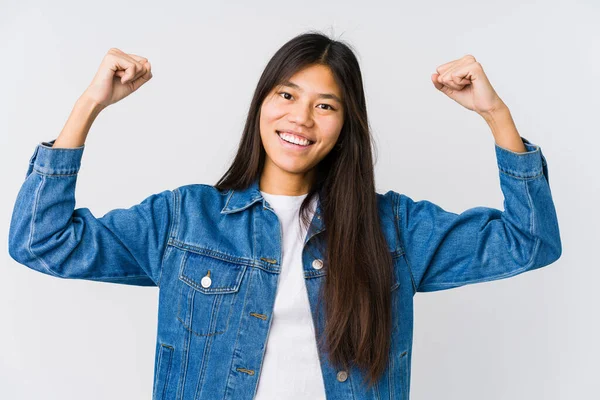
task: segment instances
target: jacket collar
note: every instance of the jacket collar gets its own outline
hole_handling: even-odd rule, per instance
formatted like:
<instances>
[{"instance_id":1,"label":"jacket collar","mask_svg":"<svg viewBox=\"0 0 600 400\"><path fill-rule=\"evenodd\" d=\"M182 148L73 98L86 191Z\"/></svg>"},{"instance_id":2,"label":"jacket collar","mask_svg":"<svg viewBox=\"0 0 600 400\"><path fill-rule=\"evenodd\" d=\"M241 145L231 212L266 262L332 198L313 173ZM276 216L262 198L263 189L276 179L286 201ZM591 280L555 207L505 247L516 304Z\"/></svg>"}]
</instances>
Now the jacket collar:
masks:
<instances>
[{"instance_id":1,"label":"jacket collar","mask_svg":"<svg viewBox=\"0 0 600 400\"><path fill-rule=\"evenodd\" d=\"M248 208L257 202L261 201L264 207L266 207L265 200L260 191L259 186L259 178L256 178L247 188L238 190L230 190L225 205L220 212L223 214L227 214L242 211ZM325 229L322 218L322 211L321 207L320 196L317 196L317 200L315 212L309 232L309 238L311 233L315 234L320 232Z\"/></svg>"},{"instance_id":2,"label":"jacket collar","mask_svg":"<svg viewBox=\"0 0 600 400\"><path fill-rule=\"evenodd\" d=\"M257 177L247 188L238 190L231 189L224 206L221 211L222 214L226 214L241 211L249 207L256 202L262 200L263 198L259 188L259 179Z\"/></svg>"}]
</instances>

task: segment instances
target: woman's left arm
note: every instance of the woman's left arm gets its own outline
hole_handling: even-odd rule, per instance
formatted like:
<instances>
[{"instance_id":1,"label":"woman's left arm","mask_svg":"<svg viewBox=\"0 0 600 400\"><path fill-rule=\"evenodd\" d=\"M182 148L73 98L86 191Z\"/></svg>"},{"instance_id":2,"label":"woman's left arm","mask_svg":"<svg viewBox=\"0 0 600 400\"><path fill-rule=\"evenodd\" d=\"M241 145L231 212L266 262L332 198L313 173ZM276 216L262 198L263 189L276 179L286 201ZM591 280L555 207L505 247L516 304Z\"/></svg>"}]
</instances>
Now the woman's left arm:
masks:
<instances>
[{"instance_id":1,"label":"woman's left arm","mask_svg":"<svg viewBox=\"0 0 600 400\"><path fill-rule=\"evenodd\" d=\"M396 194L396 218L405 255L414 285L413 292L426 292L444 290L471 284L507 278L551 264L561 256L562 248L557 216L550 189L547 163L540 147L524 138L519 138L528 151L516 152L495 145L501 190L504 196L504 211L489 207L477 206L458 213L451 212L427 200L416 201L404 194Z\"/></svg>"},{"instance_id":2,"label":"woman's left arm","mask_svg":"<svg viewBox=\"0 0 600 400\"><path fill-rule=\"evenodd\" d=\"M562 248L558 222L549 184L548 166L540 147L519 135L506 105L495 93L481 67L472 56L466 56L458 60L440 66L432 77L435 87L460 104L484 117L491 129L496 142L495 150L499 172L501 190L504 196L504 211L488 207L474 207L459 213L450 212L427 200L415 201L402 193L396 196L396 218L415 292L425 292L443 290L470 284L506 278L551 264L561 256Z\"/></svg>"}]
</instances>

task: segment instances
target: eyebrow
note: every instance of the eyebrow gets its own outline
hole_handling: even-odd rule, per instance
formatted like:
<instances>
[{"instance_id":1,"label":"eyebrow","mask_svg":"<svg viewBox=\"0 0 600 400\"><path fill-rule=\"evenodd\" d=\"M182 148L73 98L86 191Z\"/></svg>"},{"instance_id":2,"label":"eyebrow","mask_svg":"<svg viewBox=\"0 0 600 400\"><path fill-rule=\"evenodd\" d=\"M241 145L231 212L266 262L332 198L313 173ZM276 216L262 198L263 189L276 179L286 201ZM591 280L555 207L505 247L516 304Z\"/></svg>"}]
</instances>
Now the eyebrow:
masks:
<instances>
[{"instance_id":1,"label":"eyebrow","mask_svg":"<svg viewBox=\"0 0 600 400\"><path fill-rule=\"evenodd\" d=\"M334 94L330 93L320 93L318 97L320 98L329 99L335 100L341 104L343 104L340 98ZM289 87L302 91L302 89L296 84L290 81L286 81L282 83L282 86L286 86Z\"/></svg>"}]
</instances>

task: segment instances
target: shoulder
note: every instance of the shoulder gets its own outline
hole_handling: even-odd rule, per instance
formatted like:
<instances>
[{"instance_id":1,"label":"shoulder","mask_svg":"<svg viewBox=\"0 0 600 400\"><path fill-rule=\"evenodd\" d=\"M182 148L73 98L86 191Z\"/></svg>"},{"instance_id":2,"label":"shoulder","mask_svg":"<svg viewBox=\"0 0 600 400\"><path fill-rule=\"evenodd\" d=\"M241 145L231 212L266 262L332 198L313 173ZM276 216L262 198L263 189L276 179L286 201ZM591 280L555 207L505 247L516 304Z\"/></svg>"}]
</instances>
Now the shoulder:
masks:
<instances>
[{"instance_id":1,"label":"shoulder","mask_svg":"<svg viewBox=\"0 0 600 400\"><path fill-rule=\"evenodd\" d=\"M378 202L381 206L393 207L397 207L403 195L393 190L389 190L384 193L376 193Z\"/></svg>"},{"instance_id":2,"label":"shoulder","mask_svg":"<svg viewBox=\"0 0 600 400\"><path fill-rule=\"evenodd\" d=\"M222 196L228 194L230 190L221 191L214 186L209 184L197 183L192 184L188 184L176 187L174 190L181 192L179 193L193 194L214 195L218 195Z\"/></svg>"},{"instance_id":3,"label":"shoulder","mask_svg":"<svg viewBox=\"0 0 600 400\"><path fill-rule=\"evenodd\" d=\"M432 208L439 209L439 206L426 199L416 200L406 194L390 190L382 194L377 193L379 205L380 208L386 207L392 209L396 219L406 219L409 214L425 209L430 209Z\"/></svg>"},{"instance_id":4,"label":"shoulder","mask_svg":"<svg viewBox=\"0 0 600 400\"><path fill-rule=\"evenodd\" d=\"M376 192L377 200L378 205L380 214L388 217L392 219L392 220L396 218L398 214L398 210L401 194L396 192L397 191L389 190L384 193L380 193Z\"/></svg>"},{"instance_id":5,"label":"shoulder","mask_svg":"<svg viewBox=\"0 0 600 400\"><path fill-rule=\"evenodd\" d=\"M177 187L173 190L177 195L182 203L191 202L198 204L208 203L214 205L221 205L222 208L225 205L227 198L231 191L232 190L227 190L221 191L212 185L200 183L193 184L188 184Z\"/></svg>"}]
</instances>

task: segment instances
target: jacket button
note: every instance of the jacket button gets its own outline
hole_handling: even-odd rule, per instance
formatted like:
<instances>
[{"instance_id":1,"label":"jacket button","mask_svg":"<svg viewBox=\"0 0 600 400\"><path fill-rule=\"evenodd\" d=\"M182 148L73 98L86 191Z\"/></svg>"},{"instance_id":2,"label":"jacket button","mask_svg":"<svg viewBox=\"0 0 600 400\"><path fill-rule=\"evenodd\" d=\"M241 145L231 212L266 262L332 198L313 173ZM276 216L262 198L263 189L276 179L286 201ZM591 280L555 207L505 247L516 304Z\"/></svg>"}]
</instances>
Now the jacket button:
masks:
<instances>
[{"instance_id":1,"label":"jacket button","mask_svg":"<svg viewBox=\"0 0 600 400\"><path fill-rule=\"evenodd\" d=\"M210 277L209 276L205 276L201 279L201 283L202 287L206 288L210 287L212 282Z\"/></svg>"},{"instance_id":2,"label":"jacket button","mask_svg":"<svg viewBox=\"0 0 600 400\"><path fill-rule=\"evenodd\" d=\"M322 260L318 259L314 259L312 263L312 267L315 269L321 269L323 267L323 263Z\"/></svg>"},{"instance_id":3,"label":"jacket button","mask_svg":"<svg viewBox=\"0 0 600 400\"><path fill-rule=\"evenodd\" d=\"M337 373L337 379L339 382L343 382L347 380L348 375L347 371L343 370L342 370Z\"/></svg>"}]
</instances>

